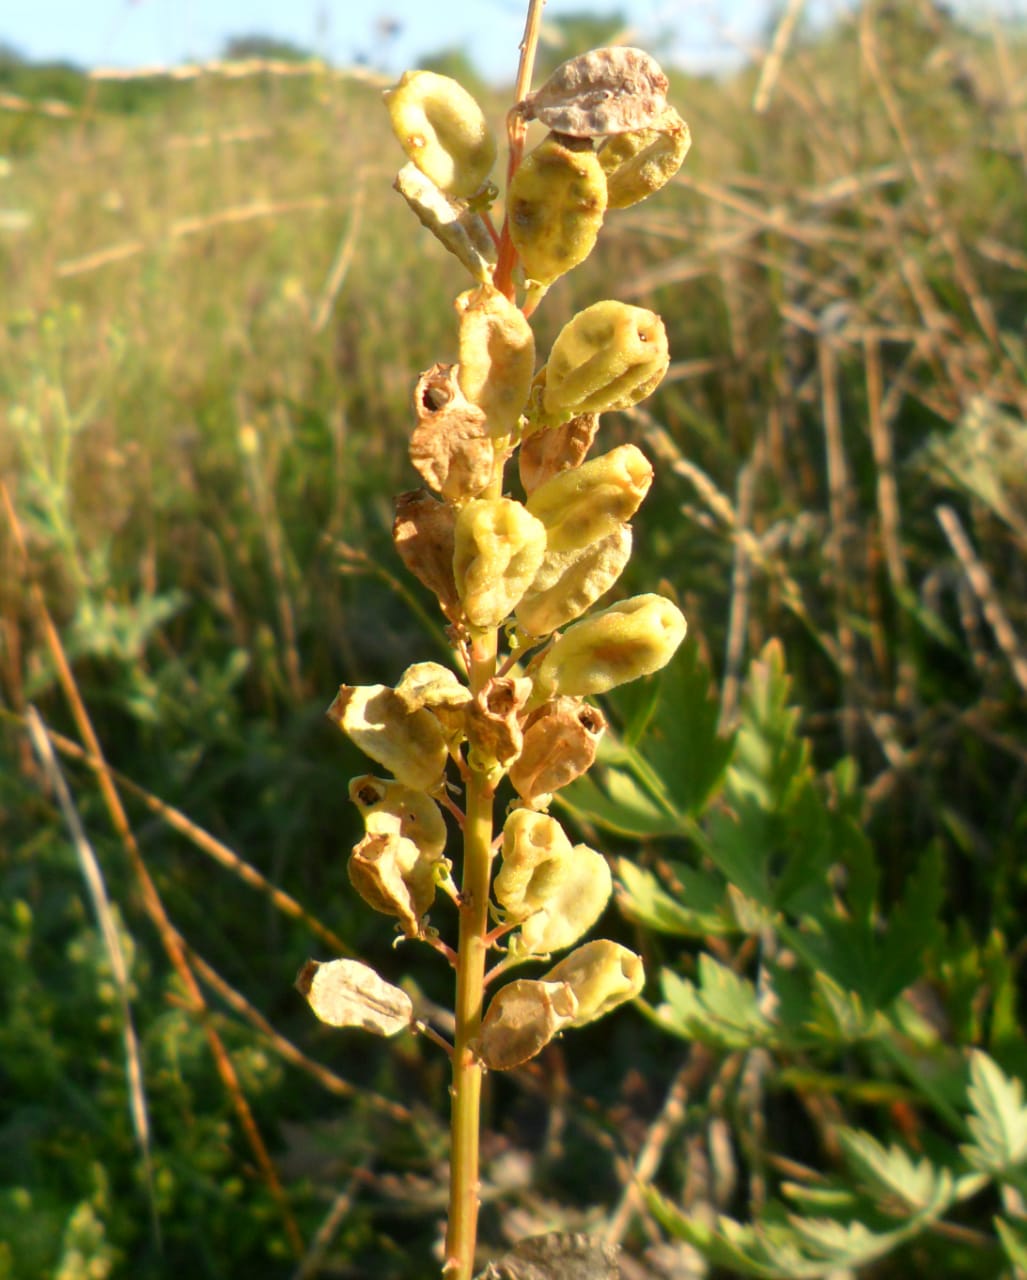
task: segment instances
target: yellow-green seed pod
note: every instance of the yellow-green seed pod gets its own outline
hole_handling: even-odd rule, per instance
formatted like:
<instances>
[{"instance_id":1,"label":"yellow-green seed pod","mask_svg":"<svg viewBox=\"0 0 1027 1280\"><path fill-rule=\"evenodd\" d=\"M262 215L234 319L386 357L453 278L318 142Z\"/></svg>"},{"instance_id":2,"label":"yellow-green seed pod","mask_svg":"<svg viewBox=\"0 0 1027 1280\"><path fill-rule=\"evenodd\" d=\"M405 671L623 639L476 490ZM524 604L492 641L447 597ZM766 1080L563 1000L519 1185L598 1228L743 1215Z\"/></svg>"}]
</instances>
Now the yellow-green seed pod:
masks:
<instances>
[{"instance_id":1,"label":"yellow-green seed pod","mask_svg":"<svg viewBox=\"0 0 1027 1280\"><path fill-rule=\"evenodd\" d=\"M397 86L384 94L393 129L410 160L441 190L462 197L472 196L483 186L491 171L497 155L496 141L475 99L454 79L428 71L407 71Z\"/></svg>"},{"instance_id":2,"label":"yellow-green seed pod","mask_svg":"<svg viewBox=\"0 0 1027 1280\"><path fill-rule=\"evenodd\" d=\"M536 701L544 701L556 693L580 697L595 695L661 669L668 663L685 637L687 626L684 616L670 600L655 594L645 594L618 603L573 625L544 654L535 671Z\"/></svg>"},{"instance_id":3,"label":"yellow-green seed pod","mask_svg":"<svg viewBox=\"0 0 1027 1280\"><path fill-rule=\"evenodd\" d=\"M514 810L504 828L502 864L494 885L494 894L507 922L521 921L521 930L510 942L511 953L527 956L545 954L574 944L596 921L608 902L612 889L611 873L605 857L584 845L572 846L556 819L528 810Z\"/></svg>"},{"instance_id":4,"label":"yellow-green seed pod","mask_svg":"<svg viewBox=\"0 0 1027 1280\"><path fill-rule=\"evenodd\" d=\"M455 530L454 573L457 588L468 623L474 628L485 629L497 626L511 613L536 575L545 553L546 538L545 527L519 503L510 499L476 499L467 503L458 515Z\"/></svg>"},{"instance_id":5,"label":"yellow-green seed pod","mask_svg":"<svg viewBox=\"0 0 1027 1280\"><path fill-rule=\"evenodd\" d=\"M328 718L338 725L365 754L385 767L400 781L417 791L431 791L441 782L448 758L445 736L437 719L426 709L410 712L393 689L381 685L349 686L343 685L327 712Z\"/></svg>"},{"instance_id":6,"label":"yellow-green seed pod","mask_svg":"<svg viewBox=\"0 0 1027 1280\"><path fill-rule=\"evenodd\" d=\"M630 558L633 532L626 523L607 536L579 550L561 553L547 553L538 574L516 610L518 629L524 636L533 637L548 635L578 618L614 585Z\"/></svg>"},{"instance_id":7,"label":"yellow-green seed pod","mask_svg":"<svg viewBox=\"0 0 1027 1280\"><path fill-rule=\"evenodd\" d=\"M514 433L530 392L535 362L535 345L532 330L521 310L493 287L484 287L461 294L455 304L460 317L458 378L460 387L466 399L484 412L489 433L493 438Z\"/></svg>"},{"instance_id":8,"label":"yellow-green seed pod","mask_svg":"<svg viewBox=\"0 0 1027 1280\"><path fill-rule=\"evenodd\" d=\"M619 1005L638 996L644 987L645 975L641 958L623 946L608 940L596 940L579 947L547 973L543 981L550 983L564 982L569 985L577 1000L578 1011L567 1025L580 1026L595 1020Z\"/></svg>"},{"instance_id":9,"label":"yellow-green seed pod","mask_svg":"<svg viewBox=\"0 0 1027 1280\"><path fill-rule=\"evenodd\" d=\"M678 172L692 143L688 126L672 108L668 108L655 126L609 137L597 153L607 178L608 208L621 209L632 206L661 188Z\"/></svg>"},{"instance_id":10,"label":"yellow-green seed pod","mask_svg":"<svg viewBox=\"0 0 1027 1280\"><path fill-rule=\"evenodd\" d=\"M454 746L466 736L467 718L472 698L470 691L449 668L433 662L414 663L405 670L395 689L397 695L410 712L426 707L437 719L450 746Z\"/></svg>"},{"instance_id":11,"label":"yellow-green seed pod","mask_svg":"<svg viewBox=\"0 0 1027 1280\"><path fill-rule=\"evenodd\" d=\"M477 1049L481 1059L488 1068L495 1070L511 1069L536 1056L562 1027L570 1024L577 1013L577 1002L569 987L562 983L550 983L534 980L516 980L505 985L492 999L484 1017Z\"/></svg>"},{"instance_id":12,"label":"yellow-green seed pod","mask_svg":"<svg viewBox=\"0 0 1027 1280\"><path fill-rule=\"evenodd\" d=\"M666 333L661 319L651 311L608 299L586 308L564 326L557 338L544 371L543 405L547 414L565 418L586 412L600 412L629 408L650 394L665 374L670 361Z\"/></svg>"},{"instance_id":13,"label":"yellow-green seed pod","mask_svg":"<svg viewBox=\"0 0 1027 1280\"><path fill-rule=\"evenodd\" d=\"M508 202L510 234L528 280L545 287L585 259L593 249L606 209L606 178L590 142L551 134L527 156L510 183Z\"/></svg>"},{"instance_id":14,"label":"yellow-green seed pod","mask_svg":"<svg viewBox=\"0 0 1027 1280\"><path fill-rule=\"evenodd\" d=\"M599 741L606 727L605 718L599 710L577 698L558 697L533 713L524 726L522 751L508 772L509 779L523 801L534 807L543 807L548 804L552 794L584 774L594 762Z\"/></svg>"},{"instance_id":15,"label":"yellow-green seed pod","mask_svg":"<svg viewBox=\"0 0 1027 1280\"><path fill-rule=\"evenodd\" d=\"M649 490L653 477L653 466L634 444L624 444L575 468L562 471L534 490L526 502L527 510L546 526L547 553L576 552L608 536L633 516Z\"/></svg>"},{"instance_id":16,"label":"yellow-green seed pod","mask_svg":"<svg viewBox=\"0 0 1027 1280\"><path fill-rule=\"evenodd\" d=\"M413 842L424 856L435 859L442 856L447 842L446 825L438 804L425 792L415 790L395 780L378 778L372 775L364 775L350 780L349 797L361 812L367 835L399 835Z\"/></svg>"},{"instance_id":17,"label":"yellow-green seed pod","mask_svg":"<svg viewBox=\"0 0 1027 1280\"><path fill-rule=\"evenodd\" d=\"M420 933L424 916L434 901L437 882L436 875L441 859L427 855L411 840L394 833L368 834L354 848L347 865L348 876L360 896L375 910L398 919L405 935L414 938Z\"/></svg>"}]
</instances>

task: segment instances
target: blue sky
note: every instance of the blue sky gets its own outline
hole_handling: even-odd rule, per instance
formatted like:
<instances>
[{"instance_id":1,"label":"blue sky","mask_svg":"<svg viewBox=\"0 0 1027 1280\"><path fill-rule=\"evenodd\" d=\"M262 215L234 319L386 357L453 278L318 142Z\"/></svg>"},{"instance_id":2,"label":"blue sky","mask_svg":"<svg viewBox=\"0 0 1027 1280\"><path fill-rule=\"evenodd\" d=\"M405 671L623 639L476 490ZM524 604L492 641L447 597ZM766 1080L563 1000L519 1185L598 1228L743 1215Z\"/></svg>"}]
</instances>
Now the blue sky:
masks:
<instances>
[{"instance_id":1,"label":"blue sky","mask_svg":"<svg viewBox=\"0 0 1027 1280\"><path fill-rule=\"evenodd\" d=\"M311 48L337 64L349 64L362 55L374 67L394 74L416 64L418 55L457 45L467 48L487 75L512 79L525 12L525 0L0 0L0 38L33 59L66 59L85 66L110 65L128 67L170 63L216 56L229 36L256 32L283 37ZM721 62L746 41L757 41L770 13L781 10L778 0L587 0L547 0L546 17L587 10L596 13L624 12L638 32L638 43L652 45L659 34L671 35L672 60L698 66ZM967 13L983 13L989 5L999 14L1024 16L1027 0L961 0ZM806 0L807 12L823 17L844 7L849 0ZM399 35L383 41L383 23L390 18L399 24Z\"/></svg>"},{"instance_id":2,"label":"blue sky","mask_svg":"<svg viewBox=\"0 0 1027 1280\"><path fill-rule=\"evenodd\" d=\"M98 65L137 66L216 56L228 36L255 32L283 37L316 50L336 63L349 64L361 54L382 71L397 72L416 63L417 55L455 45L465 46L488 75L513 76L526 5L523 0L347 0L0 0L0 38L33 59L65 59L90 67ZM548 0L545 17L574 12L625 13L639 32L638 43L651 43L657 33L671 32L677 55L697 62L722 55L732 47L726 29L755 39L773 0ZM392 18L400 25L400 34L388 42L382 39L383 22Z\"/></svg>"}]
</instances>

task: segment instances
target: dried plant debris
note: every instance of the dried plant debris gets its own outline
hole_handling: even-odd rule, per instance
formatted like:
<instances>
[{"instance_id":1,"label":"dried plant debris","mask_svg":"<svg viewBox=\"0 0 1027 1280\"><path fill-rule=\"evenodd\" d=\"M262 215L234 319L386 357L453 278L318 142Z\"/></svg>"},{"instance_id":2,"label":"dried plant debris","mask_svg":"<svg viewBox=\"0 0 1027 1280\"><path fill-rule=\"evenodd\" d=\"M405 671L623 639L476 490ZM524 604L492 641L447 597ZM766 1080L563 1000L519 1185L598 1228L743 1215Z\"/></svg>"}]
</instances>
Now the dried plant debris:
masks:
<instances>
[{"instance_id":1,"label":"dried plant debris","mask_svg":"<svg viewBox=\"0 0 1027 1280\"><path fill-rule=\"evenodd\" d=\"M546 82L519 105L526 120L537 119L555 132L581 138L589 138L650 128L665 111L668 80L656 60L640 49L625 46L597 49L570 59L557 68Z\"/></svg>"},{"instance_id":2,"label":"dried plant debris","mask_svg":"<svg viewBox=\"0 0 1027 1280\"><path fill-rule=\"evenodd\" d=\"M618 1247L581 1233L549 1233L522 1241L496 1263L491 1263L476 1280L619 1280L620 1272L617 1261Z\"/></svg>"}]
</instances>

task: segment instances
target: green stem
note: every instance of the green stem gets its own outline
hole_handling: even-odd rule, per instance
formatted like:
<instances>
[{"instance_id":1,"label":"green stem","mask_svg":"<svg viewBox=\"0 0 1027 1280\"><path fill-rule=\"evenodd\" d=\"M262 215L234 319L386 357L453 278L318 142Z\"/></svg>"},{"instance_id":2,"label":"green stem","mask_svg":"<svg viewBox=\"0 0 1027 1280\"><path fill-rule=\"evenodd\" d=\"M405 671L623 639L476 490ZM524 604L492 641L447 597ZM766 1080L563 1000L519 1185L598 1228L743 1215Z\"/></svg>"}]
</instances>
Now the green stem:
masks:
<instances>
[{"instance_id":1,"label":"green stem","mask_svg":"<svg viewBox=\"0 0 1027 1280\"><path fill-rule=\"evenodd\" d=\"M492 856L493 812L493 786L486 774L472 769L467 787L456 993L452 1096L450 1199L444 1274L447 1280L472 1280L479 1204L480 1095L483 1069L473 1047L480 1033L489 922L489 892ZM478 693L495 672L498 633L491 631L472 646L470 680L471 692Z\"/></svg>"}]
</instances>

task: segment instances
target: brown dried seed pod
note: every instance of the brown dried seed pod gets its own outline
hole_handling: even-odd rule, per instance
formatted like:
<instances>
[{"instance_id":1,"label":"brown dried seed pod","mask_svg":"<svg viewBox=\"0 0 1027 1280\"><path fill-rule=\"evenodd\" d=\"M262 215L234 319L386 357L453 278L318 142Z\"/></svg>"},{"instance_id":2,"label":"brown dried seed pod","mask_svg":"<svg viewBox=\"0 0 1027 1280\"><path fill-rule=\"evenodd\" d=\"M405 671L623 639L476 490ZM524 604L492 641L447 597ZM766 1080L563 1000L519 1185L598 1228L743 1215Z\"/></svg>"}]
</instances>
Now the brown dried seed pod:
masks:
<instances>
[{"instance_id":1,"label":"brown dried seed pod","mask_svg":"<svg viewBox=\"0 0 1027 1280\"><path fill-rule=\"evenodd\" d=\"M456 621L461 611L453 568L455 515L453 508L434 499L425 489L401 493L395 500L395 517L392 530L394 544L406 568L438 598L443 613L452 621Z\"/></svg>"},{"instance_id":2,"label":"brown dried seed pod","mask_svg":"<svg viewBox=\"0 0 1027 1280\"><path fill-rule=\"evenodd\" d=\"M437 363L421 375L415 388L414 405L418 422L411 436L409 447L411 461L428 485L450 502L459 502L477 495L490 481L494 466L494 452L484 411L466 399L458 383L456 367Z\"/></svg>"},{"instance_id":3,"label":"brown dried seed pod","mask_svg":"<svg viewBox=\"0 0 1027 1280\"><path fill-rule=\"evenodd\" d=\"M580 414L559 426L544 430L538 430L525 437L518 452L518 462L521 481L527 494L559 472L578 467L587 455L599 427L599 414Z\"/></svg>"},{"instance_id":4,"label":"brown dried seed pod","mask_svg":"<svg viewBox=\"0 0 1027 1280\"><path fill-rule=\"evenodd\" d=\"M557 698L535 711L525 724L521 754L509 770L510 781L523 800L530 805L547 802L549 796L585 773L594 761L599 741L606 727L605 718L599 710L577 698L563 696Z\"/></svg>"},{"instance_id":5,"label":"brown dried seed pod","mask_svg":"<svg viewBox=\"0 0 1027 1280\"><path fill-rule=\"evenodd\" d=\"M441 859L426 854L411 840L393 832L366 835L353 849L347 868L350 881L365 902L375 910L398 919L405 935L414 938L420 933L423 917L434 901L436 887L435 870Z\"/></svg>"},{"instance_id":6,"label":"brown dried seed pod","mask_svg":"<svg viewBox=\"0 0 1027 1280\"><path fill-rule=\"evenodd\" d=\"M589 138L647 128L665 110L668 81L655 59L641 49L617 46L594 50L570 59L557 68L546 82L519 105L526 119L537 119L556 132L582 138Z\"/></svg>"},{"instance_id":7,"label":"brown dried seed pod","mask_svg":"<svg viewBox=\"0 0 1027 1280\"><path fill-rule=\"evenodd\" d=\"M491 679L479 693L467 712L467 734L470 745L470 762L474 768L489 770L495 763L503 766L520 754L523 738L519 718L521 712L532 691L532 680L525 678L500 677Z\"/></svg>"},{"instance_id":8,"label":"brown dried seed pod","mask_svg":"<svg viewBox=\"0 0 1027 1280\"><path fill-rule=\"evenodd\" d=\"M578 1005L567 984L520 979L507 984L493 997L483 1020L479 1045L479 1053L485 1065L494 1070L506 1070L515 1067L537 1055L561 1028L575 1017Z\"/></svg>"}]
</instances>

